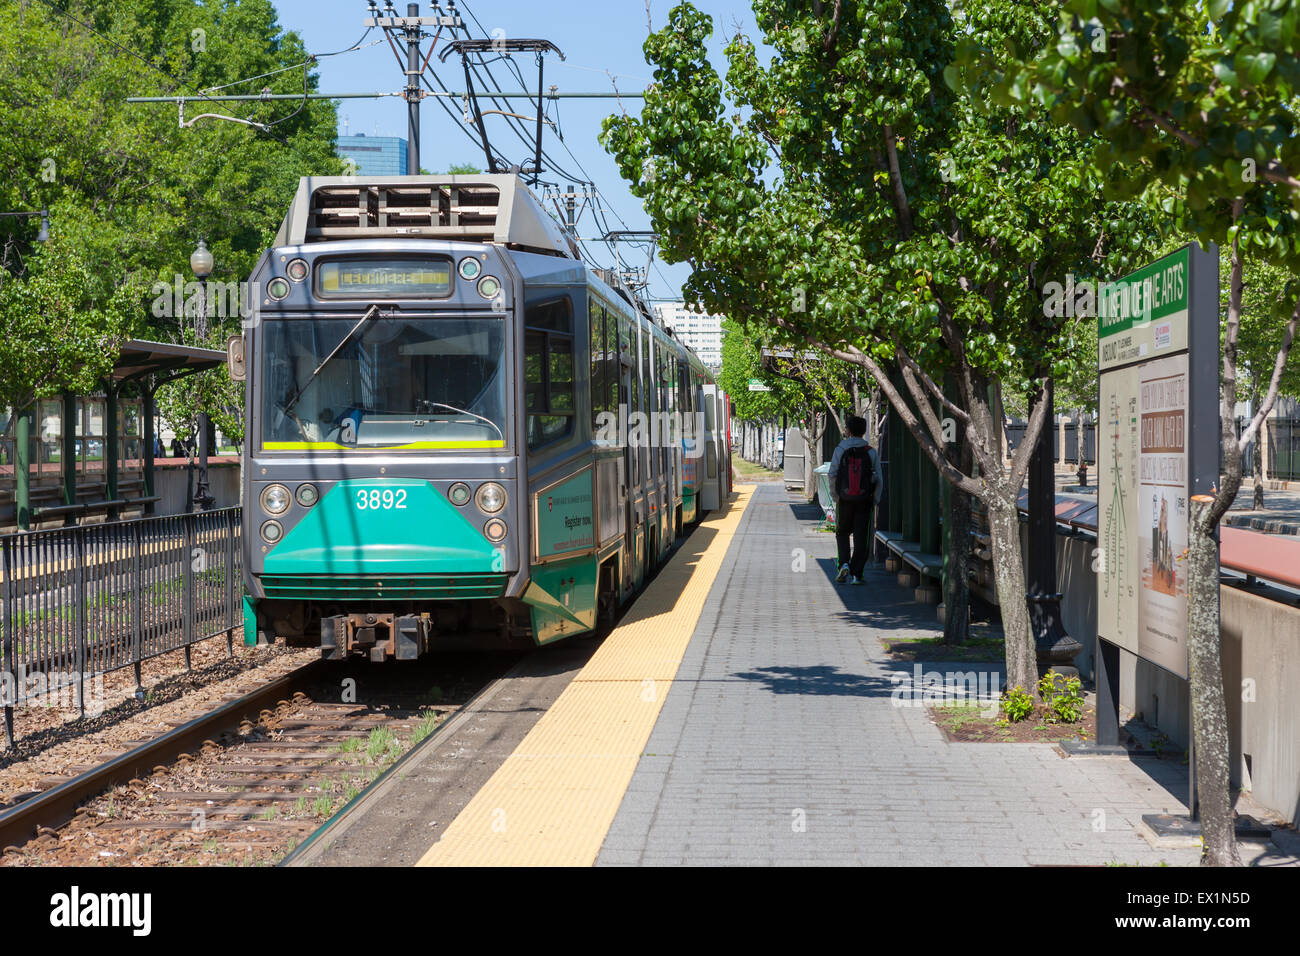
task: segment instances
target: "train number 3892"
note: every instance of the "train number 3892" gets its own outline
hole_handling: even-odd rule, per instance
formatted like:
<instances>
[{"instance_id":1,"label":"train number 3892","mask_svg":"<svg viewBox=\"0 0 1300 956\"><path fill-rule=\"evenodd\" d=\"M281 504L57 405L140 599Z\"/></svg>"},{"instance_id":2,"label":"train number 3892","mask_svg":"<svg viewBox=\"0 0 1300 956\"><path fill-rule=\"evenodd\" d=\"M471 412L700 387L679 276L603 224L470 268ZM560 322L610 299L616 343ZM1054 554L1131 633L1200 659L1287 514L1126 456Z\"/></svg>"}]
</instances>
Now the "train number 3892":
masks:
<instances>
[{"instance_id":1,"label":"train number 3892","mask_svg":"<svg viewBox=\"0 0 1300 956\"><path fill-rule=\"evenodd\" d=\"M356 492L355 503L357 510L383 510L406 509L407 490L402 489L359 489Z\"/></svg>"}]
</instances>

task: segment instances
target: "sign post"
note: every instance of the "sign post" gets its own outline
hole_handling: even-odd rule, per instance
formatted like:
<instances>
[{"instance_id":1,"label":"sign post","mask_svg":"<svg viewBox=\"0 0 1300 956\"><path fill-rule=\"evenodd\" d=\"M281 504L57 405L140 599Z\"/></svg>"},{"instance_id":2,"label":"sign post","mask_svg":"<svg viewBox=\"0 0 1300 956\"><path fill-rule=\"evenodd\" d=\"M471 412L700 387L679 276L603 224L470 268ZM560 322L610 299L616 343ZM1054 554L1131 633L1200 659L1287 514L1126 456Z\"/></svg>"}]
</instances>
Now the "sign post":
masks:
<instances>
[{"instance_id":1,"label":"sign post","mask_svg":"<svg viewBox=\"0 0 1300 956\"><path fill-rule=\"evenodd\" d=\"M1098 580L1099 744L1118 744L1118 654L1107 645L1125 650L1186 680L1188 676L1188 584L1186 562L1191 496L1210 492L1217 482L1219 466L1218 287L1218 248L1189 245L1112 283L1102 284L1097 292L1099 384L1098 479Z\"/></svg>"}]
</instances>

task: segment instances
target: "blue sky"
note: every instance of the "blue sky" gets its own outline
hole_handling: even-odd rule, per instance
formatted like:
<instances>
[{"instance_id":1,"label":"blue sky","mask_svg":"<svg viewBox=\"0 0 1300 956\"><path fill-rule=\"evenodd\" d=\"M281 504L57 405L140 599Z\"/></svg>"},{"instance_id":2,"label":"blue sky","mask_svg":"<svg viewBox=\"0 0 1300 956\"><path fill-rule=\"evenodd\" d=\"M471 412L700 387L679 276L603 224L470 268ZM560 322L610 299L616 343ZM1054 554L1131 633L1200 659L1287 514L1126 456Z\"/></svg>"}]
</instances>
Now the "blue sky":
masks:
<instances>
[{"instance_id":1,"label":"blue sky","mask_svg":"<svg viewBox=\"0 0 1300 956\"><path fill-rule=\"evenodd\" d=\"M503 29L506 36L550 39L565 54L565 62L551 54L545 63L545 86L556 84L561 91L611 91L611 72L621 91L642 90L651 79L641 48L647 35L646 0L602 0L598 3L558 0L548 3L519 0L468 0L457 5L474 36L481 37ZM572 158L551 132L546 133L545 149L577 175L579 164L597 185L614 228L646 229L650 224L639 200L630 194L614 163L596 141L602 118L619 108L614 100L562 100L559 104L558 124ZM312 54L347 49L363 34L366 3L362 0L275 0L282 27L298 31ZM320 92L376 92L400 90L405 80L386 42L320 60ZM485 163L482 151L463 131L473 131L426 97L421 108L421 166L440 171L457 162ZM406 103L398 97L373 100L342 100L339 114L351 133L406 136ZM715 35L709 52L715 65L721 68L724 37L733 34L736 24L757 41L752 11L745 0L697 0L697 5L714 18ZM659 268L651 270L649 294L657 298L677 298L690 269L685 265L670 266L656 259ZM454 53L444 65L436 60L442 44L430 63L450 90L464 89L463 71ZM525 149L499 118L489 120L489 133L511 156ZM653 27L660 29L676 0L650 0ZM525 80L535 86L536 70L531 54L516 57ZM503 89L517 88L517 81L499 63L492 69ZM579 235L590 238L600 230L589 214L580 220ZM587 245L596 257L609 257L604 245ZM639 112L639 100L625 100L629 112ZM405 14L407 0L393 0L400 13ZM520 113L530 112L524 100L514 104ZM431 5L421 3L421 14L432 15ZM383 38L376 29L365 42Z\"/></svg>"}]
</instances>

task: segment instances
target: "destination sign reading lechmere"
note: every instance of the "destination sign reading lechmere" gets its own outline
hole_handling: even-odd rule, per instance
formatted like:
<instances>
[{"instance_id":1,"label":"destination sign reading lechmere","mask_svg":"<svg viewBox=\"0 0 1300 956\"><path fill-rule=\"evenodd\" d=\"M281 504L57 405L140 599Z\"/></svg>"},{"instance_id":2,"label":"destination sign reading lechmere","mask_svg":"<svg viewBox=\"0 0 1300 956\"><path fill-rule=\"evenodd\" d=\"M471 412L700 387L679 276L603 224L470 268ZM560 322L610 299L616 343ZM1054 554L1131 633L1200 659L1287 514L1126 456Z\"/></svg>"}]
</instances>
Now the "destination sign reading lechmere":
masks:
<instances>
[{"instance_id":1,"label":"destination sign reading lechmere","mask_svg":"<svg viewBox=\"0 0 1300 956\"><path fill-rule=\"evenodd\" d=\"M451 263L443 260L418 259L377 261L372 258L351 260L331 260L318 265L318 289L321 295L333 297L370 296L409 297L441 297L449 294L451 286Z\"/></svg>"}]
</instances>

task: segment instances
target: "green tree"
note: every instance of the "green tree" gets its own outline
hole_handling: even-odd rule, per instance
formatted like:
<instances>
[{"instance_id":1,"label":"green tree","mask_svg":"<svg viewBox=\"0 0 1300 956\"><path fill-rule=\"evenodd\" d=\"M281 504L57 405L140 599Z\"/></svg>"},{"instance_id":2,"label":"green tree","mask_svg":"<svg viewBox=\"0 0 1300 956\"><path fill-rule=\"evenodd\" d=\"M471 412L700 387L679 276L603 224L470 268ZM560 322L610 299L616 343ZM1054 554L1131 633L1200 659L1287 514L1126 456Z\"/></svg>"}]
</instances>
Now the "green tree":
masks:
<instances>
[{"instance_id":1,"label":"green tree","mask_svg":"<svg viewBox=\"0 0 1300 956\"><path fill-rule=\"evenodd\" d=\"M728 320L723 321L722 365L718 384L731 396L736 416L744 421L774 421L784 415L789 423L798 429L806 447L804 489L810 497L814 492L813 470L820 464L821 441L832 417L844 434L846 413L855 411L850 384L859 371L859 367L810 350L797 351L772 347L771 342ZM749 391L750 380L758 380L770 391Z\"/></svg>"},{"instance_id":2,"label":"green tree","mask_svg":"<svg viewBox=\"0 0 1300 956\"><path fill-rule=\"evenodd\" d=\"M97 315L99 354L110 366L121 340L134 336L218 347L239 325L239 315L212 316L204 330L166 303L160 314L152 308L159 288L192 281L188 258L199 239L205 237L216 258L213 282L240 282L271 240L300 175L342 173L334 148L336 109L330 101L189 104L182 129L175 104L127 104L131 95L181 95L221 87L235 93L315 91L317 79L299 36L281 29L269 0L242 0L202 5L182 0L155 0L141 7L98 0L60 5L0 0L0 155L5 155L7 174L0 182L0 209L50 209L51 242L35 247L30 226L19 220L0 220L3 263L15 287L67 270L65 288L75 287L88 319ZM52 326L44 348L63 354L62 367L79 365L82 339ZM7 309L0 337L12 342L34 318ZM234 390L203 389L189 388L195 398L213 391L211 413L226 414ZM196 118L203 113L228 114L269 126L269 133L229 121ZM22 366L0 369L0 379L21 380ZM37 301L47 294L34 288L26 301ZM104 361L83 366L103 374ZM188 407L182 417L192 419L197 407Z\"/></svg>"},{"instance_id":3,"label":"green tree","mask_svg":"<svg viewBox=\"0 0 1300 956\"><path fill-rule=\"evenodd\" d=\"M975 41L964 45L963 55L972 83L1004 102L1041 104L1096 143L1087 157L1095 169L1110 169L1113 194L1128 195L1159 189L1161 206L1178 229L1203 241L1220 243L1229 255L1226 319L1223 335L1221 417L1224 470L1215 495L1193 498L1189 550L1189 664L1206 864L1239 866L1229 790L1229 752L1218 612L1217 526L1239 491L1242 479L1241 454L1276 401L1300 313L1300 298L1292 285L1277 305L1277 345L1263 397L1240 438L1234 429L1247 260L1272 263L1294 274L1300 261L1300 149L1294 105L1300 82L1300 5L1293 0L1067 0L1061 6L1048 44L1013 47L1011 56Z\"/></svg>"},{"instance_id":4,"label":"green tree","mask_svg":"<svg viewBox=\"0 0 1300 956\"><path fill-rule=\"evenodd\" d=\"M1008 682L1034 692L1038 672L1028 613L1016 501L1047 406L1036 400L1025 440L1007 469L1002 456L1001 389L1043 395L1045 382L1074 347L1082 329L1045 314L1042 289L1050 281L1110 272L1129 264L1150 219L1138 205L1100 202L1102 175L1083 159L1081 138L1032 107L1001 107L961 83L961 70L949 68L959 38L1042 44L1051 26L1048 12L1035 5L996 0L953 11L941 0L847 0L833 4L755 0L755 21L775 53L767 64L743 34L730 40L725 84L703 53L712 22L687 2L644 45L656 75L640 115L607 119L602 138L652 218L666 259L693 265L686 294L750 327L776 329L792 348L814 347L868 371L946 481L985 503L990 523L997 588L1006 636ZM964 466L958 448L945 443L945 418L958 423L978 471Z\"/></svg>"},{"instance_id":5,"label":"green tree","mask_svg":"<svg viewBox=\"0 0 1300 956\"><path fill-rule=\"evenodd\" d=\"M1237 355L1239 373L1237 383L1237 400L1250 403L1252 414L1258 410L1268 389L1286 327L1285 317L1277 311L1296 296L1287 294L1294 277L1286 268L1251 259L1246 261L1243 268L1240 321L1238 326ZM1263 459L1260 449L1266 440L1266 418L1261 422L1252 465L1252 506L1257 509L1265 507ZM1300 396L1300 362L1289 352L1278 383L1278 396ZM1221 335L1226 338L1230 288L1221 290ZM1224 252L1221 271L1231 274L1231 258Z\"/></svg>"},{"instance_id":6,"label":"green tree","mask_svg":"<svg viewBox=\"0 0 1300 956\"><path fill-rule=\"evenodd\" d=\"M84 264L67 255L36 257L25 281L0 273L0 404L19 411L38 400L68 390L90 393L113 366L114 346L129 323L130 287L122 287L106 302L96 302L96 282Z\"/></svg>"}]
</instances>

